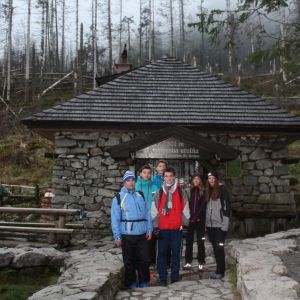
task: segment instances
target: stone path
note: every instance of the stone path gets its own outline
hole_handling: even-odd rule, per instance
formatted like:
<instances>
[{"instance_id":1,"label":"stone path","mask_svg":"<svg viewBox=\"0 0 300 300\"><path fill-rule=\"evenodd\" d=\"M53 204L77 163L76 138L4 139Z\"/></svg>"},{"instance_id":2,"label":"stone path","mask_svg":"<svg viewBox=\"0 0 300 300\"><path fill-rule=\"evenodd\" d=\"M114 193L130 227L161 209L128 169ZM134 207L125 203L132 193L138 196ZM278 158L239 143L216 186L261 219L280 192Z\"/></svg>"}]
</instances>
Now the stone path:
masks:
<instances>
[{"instance_id":1,"label":"stone path","mask_svg":"<svg viewBox=\"0 0 300 300\"><path fill-rule=\"evenodd\" d=\"M227 248L230 255L237 263L237 288L244 300L264 300L268 299L277 300L290 300L299 299L300 293L300 283L293 279L290 273L291 270L299 270L299 259L297 241L300 237L300 228L296 228L285 232L279 232L267 235L263 237L234 241L230 242ZM290 266L288 269L281 258L283 256L297 257L298 261L290 262ZM299 271L297 277L299 280Z\"/></svg>"},{"instance_id":2,"label":"stone path","mask_svg":"<svg viewBox=\"0 0 300 300\"><path fill-rule=\"evenodd\" d=\"M282 259L283 263L286 267L288 272L289 277L293 278L296 281L300 284L300 237L298 237L297 241L296 239L297 244L297 248L293 251L284 253L279 257Z\"/></svg>"},{"instance_id":3,"label":"stone path","mask_svg":"<svg viewBox=\"0 0 300 300\"><path fill-rule=\"evenodd\" d=\"M78 250L73 250L67 253L70 255L66 258L62 272L57 284L44 288L27 299L31 300L109 300L113 299L114 295L120 289L122 281L122 272L123 266L120 249L114 248L114 244L110 236L95 244L90 244L86 249Z\"/></svg>"},{"instance_id":4,"label":"stone path","mask_svg":"<svg viewBox=\"0 0 300 300\"><path fill-rule=\"evenodd\" d=\"M158 286L154 283L150 282L150 286L147 288L139 288L125 291L121 291L116 295L115 299L120 300L131 299L129 300L142 299L164 299L183 300L194 299L205 300L209 299L232 300L236 300L240 299L234 292L234 288L231 282L229 272L227 272L223 280L213 280L208 278L215 270L215 263L213 257L209 256L206 259L205 271L199 273L196 266L193 271L180 271L181 281L171 284L166 287ZM212 252L208 243L206 246L206 252ZM185 263L182 260L181 266ZM196 253L196 248L193 253ZM194 259L194 265L196 262Z\"/></svg>"}]
</instances>

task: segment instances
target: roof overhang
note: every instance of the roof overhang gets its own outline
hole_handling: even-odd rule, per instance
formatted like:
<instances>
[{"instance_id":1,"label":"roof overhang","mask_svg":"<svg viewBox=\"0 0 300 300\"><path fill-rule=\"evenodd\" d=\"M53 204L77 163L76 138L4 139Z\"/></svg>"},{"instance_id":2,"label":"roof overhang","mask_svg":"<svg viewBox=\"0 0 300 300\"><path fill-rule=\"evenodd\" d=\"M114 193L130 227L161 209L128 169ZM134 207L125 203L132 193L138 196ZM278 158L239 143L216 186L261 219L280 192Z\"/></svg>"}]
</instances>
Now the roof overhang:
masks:
<instances>
[{"instance_id":1,"label":"roof overhang","mask_svg":"<svg viewBox=\"0 0 300 300\"><path fill-rule=\"evenodd\" d=\"M217 154L222 161L226 161L235 159L240 153L240 151L226 145L219 143L213 141L207 138L201 136L194 131L180 126L170 126L147 134L143 134L136 138L132 140L112 147L108 150L114 158L127 158L131 156L131 153L135 153L137 151L158 143L172 137L198 149L202 159L209 159L212 154Z\"/></svg>"},{"instance_id":2,"label":"roof overhang","mask_svg":"<svg viewBox=\"0 0 300 300\"><path fill-rule=\"evenodd\" d=\"M35 120L31 118L24 118L21 122L33 131L45 137L50 140L54 141L55 132L68 131L86 131L111 130L130 131L128 130L142 131L155 130L165 128L169 126L183 126L187 128L191 128L203 132L214 132L254 134L281 134L287 136L291 136L294 141L300 138L300 126L295 126L265 125L257 126L259 125L231 124L177 124L161 122L163 123L142 123L128 122L124 123L120 122L95 122L91 121L87 122L77 121L78 122L70 121L58 121L54 120L48 121Z\"/></svg>"}]
</instances>

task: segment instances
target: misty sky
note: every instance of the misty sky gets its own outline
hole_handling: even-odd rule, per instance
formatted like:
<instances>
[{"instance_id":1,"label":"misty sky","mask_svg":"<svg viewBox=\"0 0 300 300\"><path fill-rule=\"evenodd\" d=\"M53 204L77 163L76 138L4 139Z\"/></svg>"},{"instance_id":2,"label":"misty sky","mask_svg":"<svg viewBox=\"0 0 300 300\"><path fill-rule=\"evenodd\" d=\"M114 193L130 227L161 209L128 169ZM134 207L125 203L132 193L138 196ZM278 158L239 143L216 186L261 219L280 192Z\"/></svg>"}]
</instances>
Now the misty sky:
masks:
<instances>
[{"instance_id":1,"label":"misty sky","mask_svg":"<svg viewBox=\"0 0 300 300\"><path fill-rule=\"evenodd\" d=\"M26 27L27 5L27 0L14 0L13 32L14 42L15 46L23 47ZM67 12L65 15L66 21L67 39L67 43L70 47L74 43L75 33L75 0L66 0ZM92 20L91 14L92 0L79 0L80 7L79 12L79 22L83 22L84 26L84 31L87 32ZM139 23L139 0L123 0L123 15L129 17L133 16L135 22L133 27L137 27ZM36 40L40 40L40 31L41 9L35 8L37 0L32 0L32 39ZM106 7L101 0L97 0L100 3L98 11L98 18L99 40L103 39L103 43L106 38L105 33L103 37L103 29L106 24L106 16L102 15L101 11L105 11ZM188 20L192 19L196 20L196 14L201 1L190 0L186 0L185 15ZM112 21L116 27L119 22L119 0L111 0L112 6ZM220 8L224 7L225 0L204 0L204 7L211 8ZM1 40L5 40L6 26L2 17L1 22L4 26L0 25L1 35ZM57 0L58 5L58 10L59 20L61 17L60 0ZM173 0L175 9L178 9L178 0ZM155 7L159 7L160 0L155 0ZM157 13L155 16L157 20L162 17ZM148 2L149 1L145 1L145 7ZM0 0L3 4L6 1Z\"/></svg>"}]
</instances>

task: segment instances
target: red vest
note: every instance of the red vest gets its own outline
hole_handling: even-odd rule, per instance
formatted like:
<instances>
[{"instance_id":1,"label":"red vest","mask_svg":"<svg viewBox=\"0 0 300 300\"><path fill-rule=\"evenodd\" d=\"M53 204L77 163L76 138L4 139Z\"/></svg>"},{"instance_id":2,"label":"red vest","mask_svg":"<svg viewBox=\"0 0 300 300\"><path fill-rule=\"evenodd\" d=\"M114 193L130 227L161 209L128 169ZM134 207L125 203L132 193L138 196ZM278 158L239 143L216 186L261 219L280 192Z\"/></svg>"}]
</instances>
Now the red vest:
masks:
<instances>
[{"instance_id":1,"label":"red vest","mask_svg":"<svg viewBox=\"0 0 300 300\"><path fill-rule=\"evenodd\" d=\"M162 197L159 202L158 207L158 225L159 229L166 230L173 230L178 229L183 225L182 222L182 215L184 207L184 201L183 198L181 202L179 194L178 189L176 189L172 196L172 209L169 210L169 214L166 216L162 214L162 210L166 201L166 195L163 191L162 196Z\"/></svg>"}]
</instances>

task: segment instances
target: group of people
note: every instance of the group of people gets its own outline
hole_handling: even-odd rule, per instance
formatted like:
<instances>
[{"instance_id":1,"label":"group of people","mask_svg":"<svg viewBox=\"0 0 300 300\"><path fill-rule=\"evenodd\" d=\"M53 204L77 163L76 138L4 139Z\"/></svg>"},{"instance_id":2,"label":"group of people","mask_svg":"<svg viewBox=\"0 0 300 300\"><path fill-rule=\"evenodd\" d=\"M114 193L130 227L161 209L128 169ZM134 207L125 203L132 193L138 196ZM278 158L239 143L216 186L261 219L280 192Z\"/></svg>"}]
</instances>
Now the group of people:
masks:
<instances>
[{"instance_id":1,"label":"group of people","mask_svg":"<svg viewBox=\"0 0 300 300\"><path fill-rule=\"evenodd\" d=\"M221 279L225 272L225 258L224 243L229 224L230 211L229 202L229 195L224 185L219 183L217 174L213 172L208 173L206 185L201 174L197 173L193 174L189 188L183 187L177 180L175 170L167 166L167 161L159 160L156 166L156 173L153 177L151 166L145 165L140 169L137 181L132 171L126 171L123 177L123 186L120 192L116 194L112 201L111 215L112 229L115 242L118 247L122 247L122 253L125 270L125 288L147 287L150 279L150 264L156 264L160 283L165 287L168 283L168 267L171 266L171 284L179 280L180 262L182 239L186 237L185 264L182 268L187 270L192 268L194 237L196 233L198 250L198 268L201 272L205 265L205 235L207 235L212 245L217 266L216 271L210 278L215 279Z\"/></svg>"}]
</instances>

